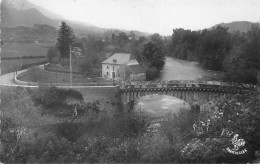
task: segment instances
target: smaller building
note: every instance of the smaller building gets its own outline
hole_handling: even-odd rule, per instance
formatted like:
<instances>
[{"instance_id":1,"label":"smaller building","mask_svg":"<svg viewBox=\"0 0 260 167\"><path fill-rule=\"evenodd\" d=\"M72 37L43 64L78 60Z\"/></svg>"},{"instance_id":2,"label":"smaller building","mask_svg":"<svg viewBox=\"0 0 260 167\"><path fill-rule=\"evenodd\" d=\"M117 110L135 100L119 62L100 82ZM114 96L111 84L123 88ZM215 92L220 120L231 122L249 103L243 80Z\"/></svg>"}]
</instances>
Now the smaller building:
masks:
<instances>
[{"instance_id":1,"label":"smaller building","mask_svg":"<svg viewBox=\"0 0 260 167\"><path fill-rule=\"evenodd\" d=\"M136 81L144 81L146 78L146 72L142 66L138 64L133 64L135 65L130 65L126 66L126 78L127 80Z\"/></svg>"},{"instance_id":2,"label":"smaller building","mask_svg":"<svg viewBox=\"0 0 260 167\"><path fill-rule=\"evenodd\" d=\"M77 58L82 57L82 49L78 47L73 47L72 52Z\"/></svg>"}]
</instances>

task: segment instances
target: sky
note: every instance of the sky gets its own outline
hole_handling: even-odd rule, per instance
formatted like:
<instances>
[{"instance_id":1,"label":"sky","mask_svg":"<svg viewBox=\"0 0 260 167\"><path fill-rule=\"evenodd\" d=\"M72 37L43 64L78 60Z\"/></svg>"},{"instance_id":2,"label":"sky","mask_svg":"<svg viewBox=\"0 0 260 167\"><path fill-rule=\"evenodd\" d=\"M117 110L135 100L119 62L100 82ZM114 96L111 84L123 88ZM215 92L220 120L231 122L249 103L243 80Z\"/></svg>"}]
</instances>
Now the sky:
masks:
<instances>
[{"instance_id":1,"label":"sky","mask_svg":"<svg viewBox=\"0 0 260 167\"><path fill-rule=\"evenodd\" d=\"M103 28L115 28L129 30L137 30L150 33L158 33L162 35L171 35L173 29L178 28L197 30L211 27L216 24L224 22L225 23L235 21L243 21L260 22L260 0L29 0L30 2L43 7L70 20L74 20L88 23Z\"/></svg>"}]
</instances>

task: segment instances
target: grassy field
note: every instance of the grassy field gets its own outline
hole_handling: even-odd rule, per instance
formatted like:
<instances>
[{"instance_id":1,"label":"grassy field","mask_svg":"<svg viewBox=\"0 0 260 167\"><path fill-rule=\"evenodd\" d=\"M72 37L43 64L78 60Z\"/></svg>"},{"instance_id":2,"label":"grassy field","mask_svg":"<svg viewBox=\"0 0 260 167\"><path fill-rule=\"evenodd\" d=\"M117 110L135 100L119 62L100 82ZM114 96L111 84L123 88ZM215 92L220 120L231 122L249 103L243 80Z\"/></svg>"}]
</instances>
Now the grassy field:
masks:
<instances>
[{"instance_id":1,"label":"grassy field","mask_svg":"<svg viewBox=\"0 0 260 167\"><path fill-rule=\"evenodd\" d=\"M52 72L49 72L44 70L38 73L37 75L34 71L33 74L29 72L23 76L18 78L20 80L30 82L49 83L55 84L58 83L65 85L70 83L70 75L68 74ZM112 85L112 80L107 80L103 78L88 78L84 76L77 75L73 75L73 80L74 85L83 85L94 84L92 83L99 85ZM35 77L36 74L36 79ZM40 76L42 77L37 77ZM115 82L116 84L116 81Z\"/></svg>"},{"instance_id":2,"label":"grassy field","mask_svg":"<svg viewBox=\"0 0 260 167\"><path fill-rule=\"evenodd\" d=\"M2 74L8 73L17 70L15 69L19 70L22 66L26 66L36 63L46 61L46 58L33 58L31 59L16 59L2 60L1 63L1 70Z\"/></svg>"},{"instance_id":3,"label":"grassy field","mask_svg":"<svg viewBox=\"0 0 260 167\"><path fill-rule=\"evenodd\" d=\"M54 45L55 44L51 43L30 44L12 43L13 44L8 43L4 43L4 44L2 47L2 57L16 57L33 56L46 56L49 47Z\"/></svg>"},{"instance_id":4,"label":"grassy field","mask_svg":"<svg viewBox=\"0 0 260 167\"><path fill-rule=\"evenodd\" d=\"M33 44L9 43L4 43L4 45L2 45L1 52L2 50L1 57L4 58L1 62L1 70L2 74L3 74L14 71L19 69L23 66L26 66L40 62L46 61L46 58L41 57L39 58L36 57L43 56L47 56L47 52L49 47L53 45L53 43L47 43ZM33 58L28 58L24 59L20 58L14 59L4 59L7 58L11 58L13 57L35 57Z\"/></svg>"}]
</instances>

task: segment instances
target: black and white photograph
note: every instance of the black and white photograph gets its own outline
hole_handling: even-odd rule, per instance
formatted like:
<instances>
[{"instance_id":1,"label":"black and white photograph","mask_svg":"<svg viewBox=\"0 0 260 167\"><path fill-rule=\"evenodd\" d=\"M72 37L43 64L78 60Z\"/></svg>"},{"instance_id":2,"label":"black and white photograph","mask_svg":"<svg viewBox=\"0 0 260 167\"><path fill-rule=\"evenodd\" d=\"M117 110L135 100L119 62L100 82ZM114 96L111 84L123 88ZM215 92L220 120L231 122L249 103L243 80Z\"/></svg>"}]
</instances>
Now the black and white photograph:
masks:
<instances>
[{"instance_id":1,"label":"black and white photograph","mask_svg":"<svg viewBox=\"0 0 260 167\"><path fill-rule=\"evenodd\" d=\"M0 164L88 164L155 165L166 164L170 165L191 164L260 164L260 0L0 0Z\"/></svg>"}]
</instances>

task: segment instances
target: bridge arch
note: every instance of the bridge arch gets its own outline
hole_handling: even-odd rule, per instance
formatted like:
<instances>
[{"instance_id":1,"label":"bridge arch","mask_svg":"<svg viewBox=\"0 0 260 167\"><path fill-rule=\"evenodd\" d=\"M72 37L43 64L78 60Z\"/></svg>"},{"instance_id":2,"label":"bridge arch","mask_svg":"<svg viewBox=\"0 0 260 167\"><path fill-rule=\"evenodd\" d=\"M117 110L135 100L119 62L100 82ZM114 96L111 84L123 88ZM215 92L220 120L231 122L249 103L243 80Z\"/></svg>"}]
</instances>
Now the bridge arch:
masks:
<instances>
[{"instance_id":1,"label":"bridge arch","mask_svg":"<svg viewBox=\"0 0 260 167\"><path fill-rule=\"evenodd\" d=\"M143 96L151 95L154 94L163 95L167 95L175 97L181 99L185 101L189 104L192 105L196 104L201 105L213 100L214 99L218 97L226 96L227 95L233 94L236 92L233 92L221 90L211 89L213 90L205 89L198 89L178 88L163 89L161 88L152 88L148 89L126 89L120 90L120 97L121 103L126 104Z\"/></svg>"},{"instance_id":2,"label":"bridge arch","mask_svg":"<svg viewBox=\"0 0 260 167\"><path fill-rule=\"evenodd\" d=\"M121 104L125 105L131 103L129 102L134 101L140 97L153 94L165 95L169 95L183 100L187 102L191 107L195 104L202 105L208 102L212 101L217 98L222 97L228 96L245 91L251 91L255 89L255 86L248 85L234 84L235 83L230 84L221 82L199 82L195 83L194 81L179 81L172 81L166 82L162 81L164 82L159 82L155 83L151 82L147 82L137 83L139 82L121 84L119 87L119 95Z\"/></svg>"}]
</instances>

